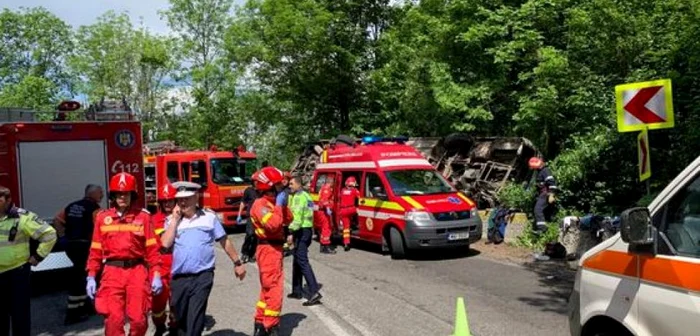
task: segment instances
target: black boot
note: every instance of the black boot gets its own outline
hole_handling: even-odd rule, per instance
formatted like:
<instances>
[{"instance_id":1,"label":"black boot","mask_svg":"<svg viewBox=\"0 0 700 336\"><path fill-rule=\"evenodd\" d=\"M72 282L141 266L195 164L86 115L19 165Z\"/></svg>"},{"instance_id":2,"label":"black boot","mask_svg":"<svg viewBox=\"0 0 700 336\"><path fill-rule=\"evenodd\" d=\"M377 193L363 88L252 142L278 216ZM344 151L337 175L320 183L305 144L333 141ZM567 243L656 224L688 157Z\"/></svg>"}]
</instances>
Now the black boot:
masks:
<instances>
[{"instance_id":1,"label":"black boot","mask_svg":"<svg viewBox=\"0 0 700 336\"><path fill-rule=\"evenodd\" d=\"M276 325L267 330L267 335L270 336L278 336L279 334L279 327L280 326Z\"/></svg>"},{"instance_id":2,"label":"black boot","mask_svg":"<svg viewBox=\"0 0 700 336\"><path fill-rule=\"evenodd\" d=\"M322 295L318 292L317 292L307 301L302 304L304 306L310 306L318 304L322 303L320 301L322 297Z\"/></svg>"},{"instance_id":3,"label":"black boot","mask_svg":"<svg viewBox=\"0 0 700 336\"><path fill-rule=\"evenodd\" d=\"M322 246L321 249L321 253L326 254L336 254L336 251L331 249L329 246Z\"/></svg>"},{"instance_id":4,"label":"black boot","mask_svg":"<svg viewBox=\"0 0 700 336\"><path fill-rule=\"evenodd\" d=\"M253 336L269 336L268 332L265 329L263 325L264 324L256 323L255 323Z\"/></svg>"},{"instance_id":5,"label":"black boot","mask_svg":"<svg viewBox=\"0 0 700 336\"><path fill-rule=\"evenodd\" d=\"M347 251L345 252L350 251L350 249L351 249L349 245L345 245L344 248L344 250Z\"/></svg>"}]
</instances>

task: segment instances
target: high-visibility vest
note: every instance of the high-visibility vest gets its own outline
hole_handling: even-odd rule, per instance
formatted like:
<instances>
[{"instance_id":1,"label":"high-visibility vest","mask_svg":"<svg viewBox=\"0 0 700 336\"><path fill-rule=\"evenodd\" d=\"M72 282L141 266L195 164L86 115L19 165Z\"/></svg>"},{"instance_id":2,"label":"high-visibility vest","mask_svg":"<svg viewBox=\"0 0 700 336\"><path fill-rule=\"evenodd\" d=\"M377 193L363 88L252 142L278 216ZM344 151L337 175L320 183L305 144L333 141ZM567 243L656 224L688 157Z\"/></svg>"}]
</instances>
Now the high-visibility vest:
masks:
<instances>
[{"instance_id":1,"label":"high-visibility vest","mask_svg":"<svg viewBox=\"0 0 700 336\"><path fill-rule=\"evenodd\" d=\"M293 216L293 220L289 227L290 231L295 231L301 228L313 228L313 201L309 194L305 191L300 191L290 196L290 206Z\"/></svg>"},{"instance_id":2,"label":"high-visibility vest","mask_svg":"<svg viewBox=\"0 0 700 336\"><path fill-rule=\"evenodd\" d=\"M45 258L51 251L56 242L57 238L55 229L43 221L35 214L20 208L12 208L9 213L0 219L0 274L19 267L26 263L30 256L30 238L39 241L40 243L37 249L37 255L41 258Z\"/></svg>"}]
</instances>

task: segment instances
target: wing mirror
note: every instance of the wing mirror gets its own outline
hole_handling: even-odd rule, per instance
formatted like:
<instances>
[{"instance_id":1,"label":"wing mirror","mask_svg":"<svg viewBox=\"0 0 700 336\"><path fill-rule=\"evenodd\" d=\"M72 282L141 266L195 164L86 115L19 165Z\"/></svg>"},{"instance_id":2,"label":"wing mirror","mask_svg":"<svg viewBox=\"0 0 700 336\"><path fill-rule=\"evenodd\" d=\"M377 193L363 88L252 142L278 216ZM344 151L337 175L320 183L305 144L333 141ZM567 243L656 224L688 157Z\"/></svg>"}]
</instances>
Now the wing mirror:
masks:
<instances>
[{"instance_id":1,"label":"wing mirror","mask_svg":"<svg viewBox=\"0 0 700 336\"><path fill-rule=\"evenodd\" d=\"M631 245L648 245L654 243L654 239L649 210L645 207L638 207L625 210L620 217L620 231L622 240Z\"/></svg>"}]
</instances>

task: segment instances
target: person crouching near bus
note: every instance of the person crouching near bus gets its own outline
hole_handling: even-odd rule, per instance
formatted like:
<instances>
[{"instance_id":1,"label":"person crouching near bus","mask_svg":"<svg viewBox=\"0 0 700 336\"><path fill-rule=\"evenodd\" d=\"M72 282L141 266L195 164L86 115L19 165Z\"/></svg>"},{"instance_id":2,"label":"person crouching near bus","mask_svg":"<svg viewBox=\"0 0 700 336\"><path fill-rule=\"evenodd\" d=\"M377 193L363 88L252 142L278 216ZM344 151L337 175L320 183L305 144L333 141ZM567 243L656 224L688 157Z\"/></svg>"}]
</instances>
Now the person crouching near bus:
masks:
<instances>
[{"instance_id":1,"label":"person crouching near bus","mask_svg":"<svg viewBox=\"0 0 700 336\"><path fill-rule=\"evenodd\" d=\"M175 322L175 317L172 309L167 309L170 298L170 272L172 265L172 250L161 248L161 278L163 286L163 290L158 294L154 294L152 298L152 320L156 329L154 336L161 336L165 334L166 328L166 319L169 320L168 328L170 334L175 335L177 332ZM158 212L152 216L153 224L155 232L159 239L159 246L161 245L160 238L165 231L165 223L166 219L172 212L176 204L175 195L177 191L173 185L168 183L158 190L157 198L158 206ZM169 314L165 315L167 310L169 310Z\"/></svg>"},{"instance_id":2,"label":"person crouching near bus","mask_svg":"<svg viewBox=\"0 0 700 336\"><path fill-rule=\"evenodd\" d=\"M250 216L258 242L256 253L256 257L259 268L261 291L256 307L254 330L254 336L278 336L284 289L283 260L283 246L286 241L283 226L292 222L293 218L287 206L288 196L283 190L283 173L275 167L269 166L263 168L254 174L255 178L256 188L260 194L259 198L253 203Z\"/></svg>"},{"instance_id":3,"label":"person crouching near bus","mask_svg":"<svg viewBox=\"0 0 700 336\"><path fill-rule=\"evenodd\" d=\"M144 209L132 205L137 197L135 176L127 173L119 173L111 178L109 186L110 197L114 200L115 207L99 212L96 218L87 266L88 273L86 290L89 297L95 300L95 309L97 313L105 316L105 336L124 336L125 314L129 321L131 336L142 336L146 334L148 325L148 313L151 301L151 292L157 294L162 291L162 282L160 274L161 263L158 244L149 213ZM102 270L99 289L98 291L95 277ZM152 281L149 283L149 271L152 275Z\"/></svg>"},{"instance_id":4,"label":"person crouching near bus","mask_svg":"<svg viewBox=\"0 0 700 336\"><path fill-rule=\"evenodd\" d=\"M343 230L343 242L345 251L350 251L351 231L351 224L353 219L356 215L360 194L357 188L357 183L355 177L351 176L345 180L345 188L342 189L340 196L340 205L339 216Z\"/></svg>"}]
</instances>

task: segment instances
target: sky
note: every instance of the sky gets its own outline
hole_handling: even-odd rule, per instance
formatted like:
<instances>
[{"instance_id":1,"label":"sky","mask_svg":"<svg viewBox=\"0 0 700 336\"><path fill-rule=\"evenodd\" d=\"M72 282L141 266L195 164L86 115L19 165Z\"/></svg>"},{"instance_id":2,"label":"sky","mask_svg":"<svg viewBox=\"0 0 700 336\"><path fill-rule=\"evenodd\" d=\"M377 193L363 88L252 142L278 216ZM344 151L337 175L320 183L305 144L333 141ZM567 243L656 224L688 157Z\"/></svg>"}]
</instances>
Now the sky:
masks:
<instances>
[{"instance_id":1,"label":"sky","mask_svg":"<svg viewBox=\"0 0 700 336\"><path fill-rule=\"evenodd\" d=\"M168 34L171 32L165 21L160 19L159 11L169 8L169 0L0 0L0 9L5 8L16 10L22 7L43 7L45 8L75 28L84 25L92 24L98 16L110 9L119 12L127 11L135 26L139 26L141 20L150 31L157 34ZM243 0L235 0L234 3L239 4L243 3Z\"/></svg>"}]
</instances>

